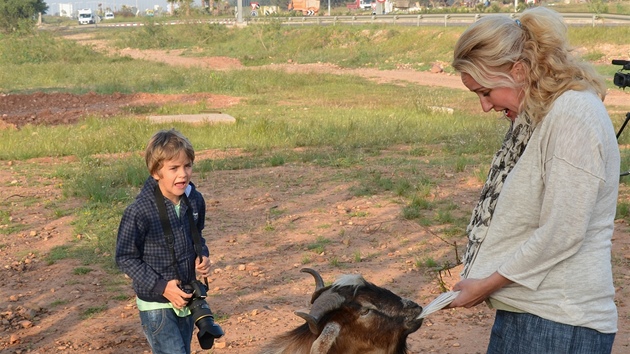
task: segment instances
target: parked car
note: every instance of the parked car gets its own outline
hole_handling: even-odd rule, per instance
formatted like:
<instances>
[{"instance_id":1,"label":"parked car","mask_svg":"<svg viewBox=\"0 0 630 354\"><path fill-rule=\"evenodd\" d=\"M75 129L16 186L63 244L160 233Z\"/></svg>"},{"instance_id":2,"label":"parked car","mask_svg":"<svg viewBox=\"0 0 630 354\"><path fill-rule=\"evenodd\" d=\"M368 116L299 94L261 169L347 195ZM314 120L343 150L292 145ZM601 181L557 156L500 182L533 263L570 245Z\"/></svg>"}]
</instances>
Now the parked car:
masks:
<instances>
[{"instance_id":1,"label":"parked car","mask_svg":"<svg viewBox=\"0 0 630 354\"><path fill-rule=\"evenodd\" d=\"M107 20L114 19L115 17L113 12L106 12L104 15L104 19Z\"/></svg>"}]
</instances>

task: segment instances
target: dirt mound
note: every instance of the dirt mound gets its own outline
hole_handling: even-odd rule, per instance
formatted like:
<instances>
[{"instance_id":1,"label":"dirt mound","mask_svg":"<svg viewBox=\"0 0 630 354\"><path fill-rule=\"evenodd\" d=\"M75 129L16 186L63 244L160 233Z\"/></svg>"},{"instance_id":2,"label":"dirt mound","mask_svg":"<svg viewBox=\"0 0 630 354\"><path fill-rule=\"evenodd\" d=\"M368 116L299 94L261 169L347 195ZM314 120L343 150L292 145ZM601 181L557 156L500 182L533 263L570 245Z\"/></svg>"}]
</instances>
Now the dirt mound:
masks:
<instances>
[{"instance_id":1,"label":"dirt mound","mask_svg":"<svg viewBox=\"0 0 630 354\"><path fill-rule=\"evenodd\" d=\"M38 92L31 94L0 94L0 105L1 119L5 126L20 127L28 124L35 125L46 125L73 124L88 116L93 116L104 118L127 114L132 115L149 109L153 109L172 102L194 104L205 101L208 107L219 109L224 108L238 103L241 98L203 93L195 94L150 94L146 93L128 94L117 93L108 95L104 94L90 93L79 95L67 93L48 93Z\"/></svg>"}]
</instances>

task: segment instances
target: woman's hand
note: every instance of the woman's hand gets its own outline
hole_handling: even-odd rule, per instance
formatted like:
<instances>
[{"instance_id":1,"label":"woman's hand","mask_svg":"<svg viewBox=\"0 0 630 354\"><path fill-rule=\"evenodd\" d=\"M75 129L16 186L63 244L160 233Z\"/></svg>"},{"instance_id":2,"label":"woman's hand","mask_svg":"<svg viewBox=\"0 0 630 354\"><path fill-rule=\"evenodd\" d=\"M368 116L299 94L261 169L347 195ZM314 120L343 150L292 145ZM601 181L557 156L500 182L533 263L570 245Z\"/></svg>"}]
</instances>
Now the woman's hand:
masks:
<instances>
[{"instance_id":1,"label":"woman's hand","mask_svg":"<svg viewBox=\"0 0 630 354\"><path fill-rule=\"evenodd\" d=\"M460 291L460 293L448 307L450 308L459 307L463 307L468 308L473 307L485 301L493 293L505 286L513 282L496 272L486 278L480 279L465 279L459 282L453 287L453 291Z\"/></svg>"}]
</instances>

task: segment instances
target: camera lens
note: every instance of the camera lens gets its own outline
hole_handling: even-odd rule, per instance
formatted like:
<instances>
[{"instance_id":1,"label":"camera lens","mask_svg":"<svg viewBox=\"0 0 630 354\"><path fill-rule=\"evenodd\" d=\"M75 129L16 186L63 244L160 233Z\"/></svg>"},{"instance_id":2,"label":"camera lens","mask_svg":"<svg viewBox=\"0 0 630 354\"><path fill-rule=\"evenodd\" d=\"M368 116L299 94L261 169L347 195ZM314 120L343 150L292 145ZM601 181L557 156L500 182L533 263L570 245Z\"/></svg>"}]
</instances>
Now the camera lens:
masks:
<instances>
[{"instance_id":1,"label":"camera lens","mask_svg":"<svg viewBox=\"0 0 630 354\"><path fill-rule=\"evenodd\" d=\"M212 348L215 338L219 338L223 336L224 332L220 326L214 322L214 317L207 303L204 299L194 298L191 303L190 308L194 323L198 328L199 330L197 334L198 340L202 349L208 349Z\"/></svg>"}]
</instances>

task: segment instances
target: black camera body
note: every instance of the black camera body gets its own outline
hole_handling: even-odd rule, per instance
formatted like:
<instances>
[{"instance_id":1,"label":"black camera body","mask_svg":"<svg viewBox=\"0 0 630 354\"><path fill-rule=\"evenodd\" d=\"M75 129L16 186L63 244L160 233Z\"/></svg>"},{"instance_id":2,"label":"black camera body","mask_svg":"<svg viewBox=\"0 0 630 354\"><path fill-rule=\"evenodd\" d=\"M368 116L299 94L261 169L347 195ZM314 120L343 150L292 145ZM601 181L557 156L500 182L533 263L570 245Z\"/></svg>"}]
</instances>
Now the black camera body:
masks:
<instances>
[{"instance_id":1,"label":"black camera body","mask_svg":"<svg viewBox=\"0 0 630 354\"><path fill-rule=\"evenodd\" d=\"M207 287L202 282L198 280L193 280L190 284L186 284L180 287L182 291L193 295L189 301L189 305L195 298L205 299L207 296Z\"/></svg>"},{"instance_id":2,"label":"black camera body","mask_svg":"<svg viewBox=\"0 0 630 354\"><path fill-rule=\"evenodd\" d=\"M613 81L614 85L618 87L623 88L630 86L630 73L622 72L625 70L630 70L630 61L622 60L612 60L612 65L622 65L622 68L614 74Z\"/></svg>"},{"instance_id":3,"label":"black camera body","mask_svg":"<svg viewBox=\"0 0 630 354\"><path fill-rule=\"evenodd\" d=\"M220 326L214 322L214 316L209 306L205 300L207 296L207 286L198 280L195 280L188 284L181 286L181 289L185 292L192 295L188 302L187 306L189 307L193 320L199 331L197 335L200 345L204 349L211 349L214 343L214 339L222 337L225 333Z\"/></svg>"}]
</instances>

